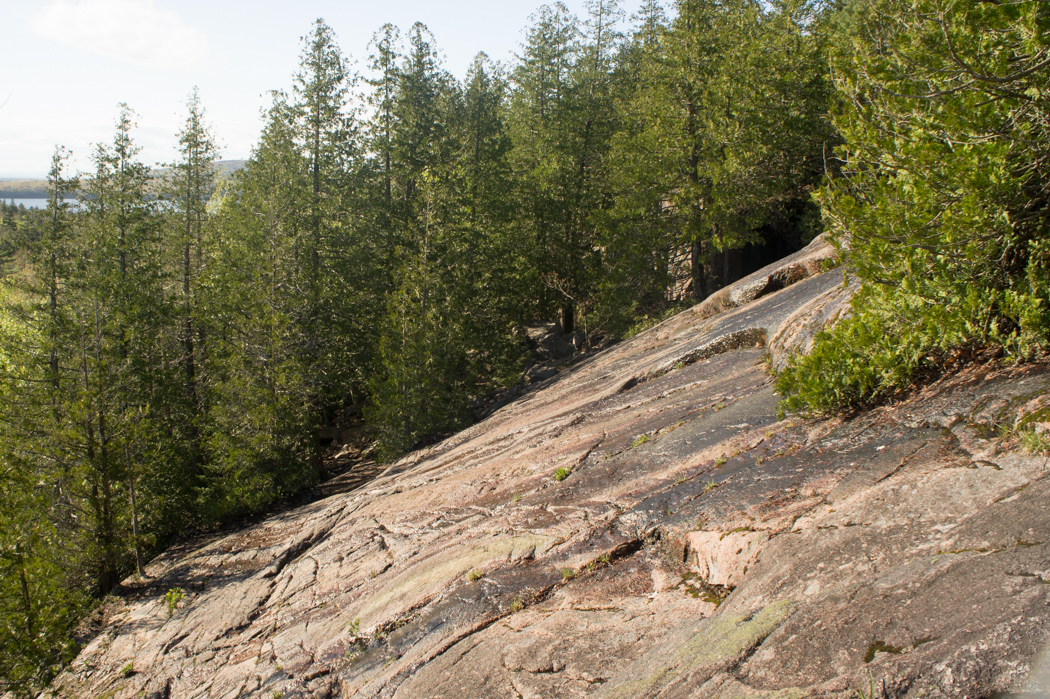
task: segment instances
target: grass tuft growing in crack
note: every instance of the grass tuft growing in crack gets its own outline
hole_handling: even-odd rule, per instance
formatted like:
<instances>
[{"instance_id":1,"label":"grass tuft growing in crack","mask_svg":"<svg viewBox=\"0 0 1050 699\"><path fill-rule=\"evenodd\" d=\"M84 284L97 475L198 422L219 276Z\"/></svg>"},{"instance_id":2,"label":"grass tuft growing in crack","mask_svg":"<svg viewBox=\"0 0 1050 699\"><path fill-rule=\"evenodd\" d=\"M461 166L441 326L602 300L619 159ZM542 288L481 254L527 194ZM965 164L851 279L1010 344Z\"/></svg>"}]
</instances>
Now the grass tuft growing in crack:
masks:
<instances>
[{"instance_id":1,"label":"grass tuft growing in crack","mask_svg":"<svg viewBox=\"0 0 1050 699\"><path fill-rule=\"evenodd\" d=\"M173 616L179 605L185 597L184 592L181 587L173 587L168 590L164 597L167 611L167 616L169 619Z\"/></svg>"}]
</instances>

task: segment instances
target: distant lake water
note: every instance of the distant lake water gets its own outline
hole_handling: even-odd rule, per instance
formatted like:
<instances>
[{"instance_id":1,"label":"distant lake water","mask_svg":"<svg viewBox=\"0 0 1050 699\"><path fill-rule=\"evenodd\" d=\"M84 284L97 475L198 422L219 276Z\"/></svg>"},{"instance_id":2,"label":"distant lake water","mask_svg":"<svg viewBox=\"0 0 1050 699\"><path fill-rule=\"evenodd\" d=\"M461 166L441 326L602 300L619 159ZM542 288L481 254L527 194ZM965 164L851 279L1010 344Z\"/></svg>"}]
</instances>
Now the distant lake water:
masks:
<instances>
[{"instance_id":1,"label":"distant lake water","mask_svg":"<svg viewBox=\"0 0 1050 699\"><path fill-rule=\"evenodd\" d=\"M7 198L2 200L8 204L13 202L16 206L23 205L27 208L46 208L48 201L46 198Z\"/></svg>"},{"instance_id":2,"label":"distant lake water","mask_svg":"<svg viewBox=\"0 0 1050 699\"><path fill-rule=\"evenodd\" d=\"M23 205L27 208L45 209L48 204L48 199L44 198L8 198L0 197L5 204L9 204L13 202L16 206ZM67 198L65 202L75 205L78 200L74 198ZM159 202L161 208L166 208L172 205L166 202Z\"/></svg>"},{"instance_id":3,"label":"distant lake water","mask_svg":"<svg viewBox=\"0 0 1050 699\"><path fill-rule=\"evenodd\" d=\"M13 202L16 206L23 205L27 208L32 208L43 209L47 207L48 203L48 199L44 198L0 198L6 204L10 204ZM74 198L69 198L65 200L68 203L75 204L77 200Z\"/></svg>"}]
</instances>

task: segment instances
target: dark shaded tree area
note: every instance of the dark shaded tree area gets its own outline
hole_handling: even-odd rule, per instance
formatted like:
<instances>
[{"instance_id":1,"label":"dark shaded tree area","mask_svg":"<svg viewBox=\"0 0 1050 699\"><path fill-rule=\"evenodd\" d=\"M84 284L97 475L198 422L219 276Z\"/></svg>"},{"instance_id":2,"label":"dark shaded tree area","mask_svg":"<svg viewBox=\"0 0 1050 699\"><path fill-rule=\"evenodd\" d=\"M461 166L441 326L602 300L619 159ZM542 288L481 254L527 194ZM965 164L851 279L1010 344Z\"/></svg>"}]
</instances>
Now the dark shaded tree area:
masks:
<instances>
[{"instance_id":1,"label":"dark shaded tree area","mask_svg":"<svg viewBox=\"0 0 1050 699\"><path fill-rule=\"evenodd\" d=\"M424 25L380 28L358 68L344 56L330 27L319 19L306 37L290 92L273 92L259 140L243 170L216 182L218 149L196 90L190 95L175 159L158 178L138 159L132 111L122 107L112 142L95 148L92 171L70 178L60 149L50 171L50 207L34 214L3 207L2 252L5 256L0 383L0 689L30 695L74 653L69 634L81 614L175 536L253 514L322 478L322 431L341 410L362 408L387 459L471 422L471 401L518 380L527 359L523 327L555 319L582 344L611 341L683 302L702 298L763 262L758 244L780 252L795 249L821 229L810 194L825 174L824 154L837 138L828 117L831 88L825 55L837 11L800 1L680 0L669 9L652 0L629 22L615 0L592 0L581 18L559 3L536 12L517 60L505 67L479 53L462 82L444 70L436 41ZM683 251L692 263L687 298L673 293L676 259Z\"/></svg>"}]
</instances>

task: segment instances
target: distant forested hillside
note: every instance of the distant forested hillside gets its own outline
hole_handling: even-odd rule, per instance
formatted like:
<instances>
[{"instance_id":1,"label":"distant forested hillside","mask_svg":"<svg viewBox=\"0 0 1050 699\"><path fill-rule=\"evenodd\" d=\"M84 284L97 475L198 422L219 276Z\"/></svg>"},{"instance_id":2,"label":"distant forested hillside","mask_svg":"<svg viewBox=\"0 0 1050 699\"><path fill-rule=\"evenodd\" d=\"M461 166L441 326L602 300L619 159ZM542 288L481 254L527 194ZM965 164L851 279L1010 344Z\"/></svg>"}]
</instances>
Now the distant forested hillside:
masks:
<instances>
[{"instance_id":1,"label":"distant forested hillside","mask_svg":"<svg viewBox=\"0 0 1050 699\"><path fill-rule=\"evenodd\" d=\"M21 199L48 199L48 179L0 179L0 200ZM240 160L217 160L213 165L215 172L218 176L229 176L245 166L246 161ZM169 172L169 168L156 168L150 173L154 177L164 177Z\"/></svg>"},{"instance_id":2,"label":"distant forested hillside","mask_svg":"<svg viewBox=\"0 0 1050 699\"><path fill-rule=\"evenodd\" d=\"M15 179L9 180L0 180L0 199L6 200L13 199L22 199L37 198L44 199L47 197L48 187L47 180L27 179L19 180Z\"/></svg>"}]
</instances>

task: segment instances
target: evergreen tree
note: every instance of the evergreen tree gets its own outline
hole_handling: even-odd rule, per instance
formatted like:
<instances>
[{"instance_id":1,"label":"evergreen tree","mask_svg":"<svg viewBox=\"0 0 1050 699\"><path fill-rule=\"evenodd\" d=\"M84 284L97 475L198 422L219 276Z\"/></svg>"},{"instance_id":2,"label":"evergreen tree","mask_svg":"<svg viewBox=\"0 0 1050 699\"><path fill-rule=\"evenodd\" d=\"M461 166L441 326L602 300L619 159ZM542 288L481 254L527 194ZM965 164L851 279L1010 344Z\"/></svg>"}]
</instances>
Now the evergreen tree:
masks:
<instances>
[{"instance_id":1,"label":"evergreen tree","mask_svg":"<svg viewBox=\"0 0 1050 699\"><path fill-rule=\"evenodd\" d=\"M613 200L608 168L608 157L612 138L618 127L615 99L617 80L615 60L624 39L618 29L622 13L616 0L590 0L586 5L587 17L584 23L579 53L573 67L571 88L568 95L569 134L576 136L566 142L566 151L571 154L571 182L566 203L570 211L561 258L574 261L569 269L557 274L565 280L557 285L561 289L572 289L570 296L577 300L574 304L563 302L561 312L563 332L574 331L576 310L588 309L595 322L601 320L592 310L604 274L599 231Z\"/></svg>"},{"instance_id":2,"label":"evergreen tree","mask_svg":"<svg viewBox=\"0 0 1050 699\"><path fill-rule=\"evenodd\" d=\"M808 28L814 22L812 5L780 2L766 8L749 0L730 0L720 3L680 0L677 17L658 45L645 52L639 70L648 89L638 91L621 107L626 128L616 136L616 156L620 194L618 204L625 217L641 220L667 219L669 228L682 231L679 241L691 247L694 296L702 299L727 279L727 272L713 267L714 254L760 240L763 226L808 201L808 190L823 174L821 155L832 136L825 119L828 91L821 42Z\"/></svg>"},{"instance_id":3,"label":"evergreen tree","mask_svg":"<svg viewBox=\"0 0 1050 699\"><path fill-rule=\"evenodd\" d=\"M409 32L408 49L399 72L398 90L394 106L395 126L392 137L392 144L395 160L401 164L400 187L405 204L405 217L400 223L407 228L418 228L422 219L420 208L426 208L425 198L418 196L421 176L425 171L432 174L449 161L451 140L447 122L449 101L454 91L451 77L443 70L433 36L423 24L416 22ZM406 244L412 246L411 235Z\"/></svg>"},{"instance_id":4,"label":"evergreen tree","mask_svg":"<svg viewBox=\"0 0 1050 699\"><path fill-rule=\"evenodd\" d=\"M506 80L498 66L492 63L485 53L476 56L468 71L462 96L462 106L455 120L460 146L456 157L462 164L468 224L475 229L495 229L508 224L514 215L507 197L512 189L509 155L512 144L505 123L507 92Z\"/></svg>"},{"instance_id":5,"label":"evergreen tree","mask_svg":"<svg viewBox=\"0 0 1050 699\"><path fill-rule=\"evenodd\" d=\"M193 89L187 102L188 115L183 128L178 135L180 158L174 166L168 195L172 203L171 213L180 260L176 261L180 279L181 350L182 380L185 399L181 412L187 450L188 482L198 488L204 456L201 424L209 410L204 401L206 391L200 385L202 381L201 368L207 365L206 348L208 309L201 306L198 282L205 263L207 210L207 203L214 189L214 163L219 154L214 137L206 124L197 89Z\"/></svg>"},{"instance_id":6,"label":"evergreen tree","mask_svg":"<svg viewBox=\"0 0 1050 699\"><path fill-rule=\"evenodd\" d=\"M572 198L579 190L573 185L579 172L569 144L577 141L569 99L573 68L578 51L579 29L577 20L562 3L544 6L533 16L522 55L510 75L513 86L510 127L514 145L512 156L530 262L538 283L534 293L539 296L541 313L556 308L562 311L562 329L570 333L574 328L574 308L580 293L581 268L588 251L572 249L571 242L578 242L578 212L574 211Z\"/></svg>"},{"instance_id":7,"label":"evergreen tree","mask_svg":"<svg viewBox=\"0 0 1050 699\"><path fill-rule=\"evenodd\" d=\"M67 289L68 271L72 262L70 212L64 198L76 188L76 181L64 177L65 150L56 149L49 175L49 200L35 244L28 249L30 263L41 272L30 286L22 287L13 279L4 280L0 318L0 522L0 690L19 696L34 696L76 652L70 636L87 604L79 574L81 533L77 520L79 503L73 500L74 474L68 462L53 457L62 453L54 442L65 439L68 416L68 368L60 362L66 356L69 324Z\"/></svg>"},{"instance_id":8,"label":"evergreen tree","mask_svg":"<svg viewBox=\"0 0 1050 699\"><path fill-rule=\"evenodd\" d=\"M356 290L348 286L352 281L346 253L354 247L354 232L349 224L351 184L349 175L355 155L356 129L352 115L346 112L352 80L347 59L341 53L332 30L321 20L316 20L312 34L304 38L300 72L295 76L293 108L297 127L296 139L309 167L309 195L299 250L302 260L303 284L308 296L300 320L305 344L303 351L315 385L311 415L314 431L327 422L329 404L341 404L358 374L351 369L354 359L368 353L342 319L353 318L356 310L352 298ZM320 446L318 442L311 458L320 477Z\"/></svg>"},{"instance_id":9,"label":"evergreen tree","mask_svg":"<svg viewBox=\"0 0 1050 699\"><path fill-rule=\"evenodd\" d=\"M847 262L864 283L849 317L817 340L811 356L801 358L780 378L780 390L792 396L787 405L827 413L895 395L909 386L917 373L933 375L954 358L966 358L982 346L1001 346L1021 357L1046 341L1050 324L1050 257L1047 253L1047 84L1046 62L1049 56L1046 7L1037 2L952 4L931 0L910 4L881 1L844 4L832 23L837 37L832 63L841 109L835 118L846 142L839 152L843 177L828 184L821 196L828 227L846 248Z\"/></svg>"},{"instance_id":10,"label":"evergreen tree","mask_svg":"<svg viewBox=\"0 0 1050 699\"><path fill-rule=\"evenodd\" d=\"M521 192L533 265L542 287L543 307L560 311L562 332L570 333L575 330L579 313L591 307L601 278L600 221L612 201L607 158L611 140L617 124L615 106L615 59L623 38L616 27L622 15L616 2L597 0L587 5L588 15L582 26L561 3L543 7L535 17L521 58L511 75L514 86L510 123L515 145L513 158Z\"/></svg>"},{"instance_id":11,"label":"evergreen tree","mask_svg":"<svg viewBox=\"0 0 1050 699\"><path fill-rule=\"evenodd\" d=\"M215 225L221 232L206 249L210 264L201 272L202 303L211 315L208 361L207 513L214 520L259 510L280 495L291 493L317 477L310 465L317 445L311 429L314 384L308 375L311 369L302 350L307 341L301 319L309 287L303 275L301 250L305 217L312 198L310 163L297 148L294 110L283 93L275 93L259 143L219 204Z\"/></svg>"},{"instance_id":12,"label":"evergreen tree","mask_svg":"<svg viewBox=\"0 0 1050 699\"><path fill-rule=\"evenodd\" d=\"M662 5L652 0L644 4L634 19L634 30L616 58L614 84L617 130L612 136L606 163L613 206L604 211L598 221L599 241L603 250L602 267L597 284L596 321L608 335L617 336L627 331L639 318L664 311L668 305L668 292L672 282L668 264L680 232L679 223L671 213L665 160L652 154L669 123L660 128L652 122L656 83L670 29Z\"/></svg>"},{"instance_id":13,"label":"evergreen tree","mask_svg":"<svg viewBox=\"0 0 1050 699\"><path fill-rule=\"evenodd\" d=\"M397 73L397 88L393 103L393 127L390 140L393 180L398 200L392 220L398 232L392 270L394 285L387 299L387 311L380 337L377 373L371 382L372 402L368 415L381 431L384 455L392 457L423 437L460 425L465 415L466 381L464 340L455 295L453 252L460 241L454 192L457 174L451 160L456 148L451 122L458 105L458 92L442 66L432 36L423 24L416 23L409 32L409 48Z\"/></svg>"},{"instance_id":14,"label":"evergreen tree","mask_svg":"<svg viewBox=\"0 0 1050 699\"><path fill-rule=\"evenodd\" d=\"M385 24L374 36L370 45L372 50L369 60L371 75L366 82L372 89L369 98L369 103L373 111L373 116L366 127L366 148L372 155L368 180L371 185L371 203L370 210L375 212L372 224L375 237L381 240L382 267L389 268L392 263L392 255L396 245L395 222L398 218L395 201L395 177L394 132L397 119L395 113L399 84L399 64L401 60L399 31L392 24Z\"/></svg>"},{"instance_id":15,"label":"evergreen tree","mask_svg":"<svg viewBox=\"0 0 1050 699\"><path fill-rule=\"evenodd\" d=\"M396 274L398 284L388 302L388 312L379 346L380 370L372 384L372 401L368 415L381 432L381 454L389 459L422 440L426 441L443 432L463 425L468 392L463 329L454 280L445 275L445 264L450 262L455 232L438 219L440 191L433 177L425 170L418 179L421 221L413 247L403 253Z\"/></svg>"},{"instance_id":16,"label":"evergreen tree","mask_svg":"<svg viewBox=\"0 0 1050 699\"><path fill-rule=\"evenodd\" d=\"M5 457L18 474L50 492L33 496L47 518L36 531L52 526L72 549L65 562L67 577L103 594L113 588L127 570L132 551L141 562L143 542L138 532L144 511L134 494L139 481L154 485L166 481L159 467L175 457L176 450L163 408L172 383L166 369L173 363L162 342L170 326L161 260L159 219L147 194L148 169L136 160L137 148L132 139L132 112L122 105L113 145L97 147L93 159L96 170L85 186L90 196L74 227L64 198L76 185L63 177L61 153L53 160L49 209L30 253L32 266L43 274L28 277L29 285L8 294L6 308L19 331L8 335L6 389L10 392L12 409L4 414L3 424L21 433L21 444L6 443ZM170 514L148 506L151 528Z\"/></svg>"},{"instance_id":17,"label":"evergreen tree","mask_svg":"<svg viewBox=\"0 0 1050 699\"><path fill-rule=\"evenodd\" d=\"M255 510L282 494L292 493L322 477L320 430L363 383L377 341L369 330L383 305L376 293L384 285L371 270L375 237L360 215L362 173L355 118L348 106L354 78L330 28L320 19L306 38L292 98L276 92L259 145L218 206L217 228L223 232L212 249L208 307L216 325L208 344L211 377L209 501L217 517Z\"/></svg>"},{"instance_id":18,"label":"evergreen tree","mask_svg":"<svg viewBox=\"0 0 1050 699\"><path fill-rule=\"evenodd\" d=\"M454 222L457 232L444 263L456 290L452 303L458 310L469 376L467 390L472 397L493 387L517 380L522 352L522 342L518 330L536 305L530 289L527 259L517 234L516 190L510 159L512 144L505 119L509 89L502 71L479 53L468 72L461 105L453 121L459 145L450 186L453 204L448 215Z\"/></svg>"},{"instance_id":19,"label":"evergreen tree","mask_svg":"<svg viewBox=\"0 0 1050 699\"><path fill-rule=\"evenodd\" d=\"M79 373L71 411L79 424L75 457L82 474L83 496L91 512L92 546L90 551L100 590L106 591L116 585L122 575L128 543L139 553L142 543L129 530L136 529L140 513L131 494L139 477L164 479L163 475L143 471L176 456L177 445L167 435L164 415L153 410L167 404L164 399L173 384L169 349L159 341L167 335L170 312L164 291L159 218L148 191L149 169L135 159L139 150L132 140L133 113L122 105L112 148L98 147L94 155L95 173L88 183L84 229L78 240L79 265L71 274L70 286L75 296L73 354L68 361Z\"/></svg>"}]
</instances>

